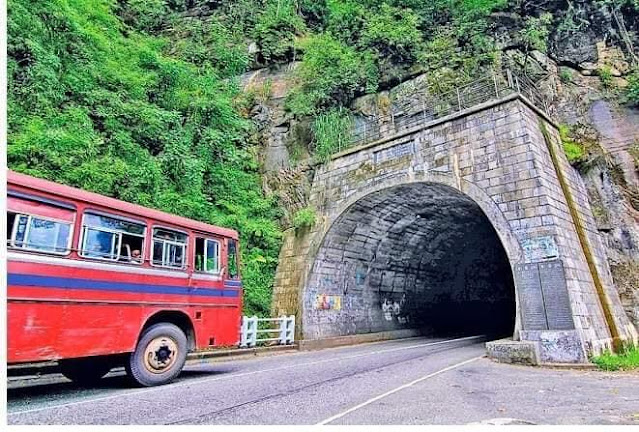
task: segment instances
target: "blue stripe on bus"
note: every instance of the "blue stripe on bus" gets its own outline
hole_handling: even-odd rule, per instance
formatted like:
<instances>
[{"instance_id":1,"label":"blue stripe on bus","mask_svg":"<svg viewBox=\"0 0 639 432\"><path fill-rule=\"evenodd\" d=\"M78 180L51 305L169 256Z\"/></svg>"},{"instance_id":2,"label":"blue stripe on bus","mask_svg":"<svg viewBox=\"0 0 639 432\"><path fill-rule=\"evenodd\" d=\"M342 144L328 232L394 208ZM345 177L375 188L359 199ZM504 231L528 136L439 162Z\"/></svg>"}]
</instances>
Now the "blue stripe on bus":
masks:
<instances>
[{"instance_id":1,"label":"blue stripe on bus","mask_svg":"<svg viewBox=\"0 0 639 432\"><path fill-rule=\"evenodd\" d=\"M196 289L190 289L186 287L178 286L129 283L102 281L90 279L83 279L36 275L30 275L14 273L8 274L8 285L23 286L31 286L72 289L80 289L110 291L118 291L144 293L171 294L217 297L239 297L239 289L221 289L196 287Z\"/></svg>"},{"instance_id":2,"label":"blue stripe on bus","mask_svg":"<svg viewBox=\"0 0 639 432\"><path fill-rule=\"evenodd\" d=\"M242 283L240 281L230 280L225 280L224 283L225 286L237 287L241 287Z\"/></svg>"}]
</instances>

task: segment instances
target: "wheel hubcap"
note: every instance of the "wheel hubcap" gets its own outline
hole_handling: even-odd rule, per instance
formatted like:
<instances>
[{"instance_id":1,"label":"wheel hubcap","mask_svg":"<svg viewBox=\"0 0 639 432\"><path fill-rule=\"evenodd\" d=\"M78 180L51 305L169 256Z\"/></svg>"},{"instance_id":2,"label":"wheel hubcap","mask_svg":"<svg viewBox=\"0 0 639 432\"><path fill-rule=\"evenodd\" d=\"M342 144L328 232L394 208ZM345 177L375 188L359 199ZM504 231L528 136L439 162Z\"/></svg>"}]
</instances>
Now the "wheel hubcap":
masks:
<instances>
[{"instance_id":1,"label":"wheel hubcap","mask_svg":"<svg viewBox=\"0 0 639 432\"><path fill-rule=\"evenodd\" d=\"M161 373L165 372L172 367L178 354L177 342L169 337L163 336L154 339L147 345L144 355L144 363L145 367L149 372L156 373Z\"/></svg>"}]
</instances>

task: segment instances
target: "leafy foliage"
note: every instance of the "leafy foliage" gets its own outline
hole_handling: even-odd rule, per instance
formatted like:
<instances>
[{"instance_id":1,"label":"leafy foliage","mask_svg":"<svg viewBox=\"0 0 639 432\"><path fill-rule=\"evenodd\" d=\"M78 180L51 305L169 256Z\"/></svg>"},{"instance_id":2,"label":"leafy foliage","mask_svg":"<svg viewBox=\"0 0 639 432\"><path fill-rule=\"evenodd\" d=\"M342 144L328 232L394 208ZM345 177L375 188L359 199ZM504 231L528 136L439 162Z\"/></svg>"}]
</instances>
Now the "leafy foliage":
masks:
<instances>
[{"instance_id":1,"label":"leafy foliage","mask_svg":"<svg viewBox=\"0 0 639 432\"><path fill-rule=\"evenodd\" d=\"M639 106L639 68L635 68L635 69L628 77L628 85L626 89L626 96L629 102L635 105L635 106Z\"/></svg>"},{"instance_id":2,"label":"leafy foliage","mask_svg":"<svg viewBox=\"0 0 639 432\"><path fill-rule=\"evenodd\" d=\"M565 125L560 125L559 128L560 136L564 151L568 160L572 164L576 164L583 161L586 155L585 150L579 143L575 142L571 134L570 128Z\"/></svg>"},{"instance_id":3,"label":"leafy foliage","mask_svg":"<svg viewBox=\"0 0 639 432\"><path fill-rule=\"evenodd\" d=\"M259 17L254 30L255 38L260 49L261 63L269 63L287 61L291 59L294 48L295 37L303 33L306 27L304 20L296 13L295 3L291 0L278 0L267 2L265 10Z\"/></svg>"},{"instance_id":4,"label":"leafy foliage","mask_svg":"<svg viewBox=\"0 0 639 432\"><path fill-rule=\"evenodd\" d=\"M316 114L331 106L343 105L350 101L356 94L366 91L374 91L377 86L378 72L372 57L369 53L361 53L329 35L312 36L303 43L304 58L297 72L298 86L291 94L288 105L294 113L303 115Z\"/></svg>"},{"instance_id":5,"label":"leafy foliage","mask_svg":"<svg viewBox=\"0 0 639 432\"><path fill-rule=\"evenodd\" d=\"M294 215L292 221L293 225L296 229L300 229L304 228L311 227L315 224L317 216L315 210L309 207L307 207L297 211Z\"/></svg>"},{"instance_id":6,"label":"leafy foliage","mask_svg":"<svg viewBox=\"0 0 639 432\"><path fill-rule=\"evenodd\" d=\"M9 2L8 76L9 80L8 119L9 128L7 158L11 169L196 219L237 228L244 243L245 282L247 295L246 308L250 313L269 313L270 295L257 295L269 289L278 253L280 232L277 222L279 213L272 198L262 195L257 160L249 139L251 127L233 108L232 100L236 92L232 85L219 79L217 70L207 65L198 66L166 54L170 47L166 38L144 35L127 27L115 13L114 2L107 0L51 0L43 1L13 0Z\"/></svg>"},{"instance_id":7,"label":"leafy foliage","mask_svg":"<svg viewBox=\"0 0 639 432\"><path fill-rule=\"evenodd\" d=\"M519 35L525 47L527 53L533 50L545 52L547 48L547 39L550 32L550 24L552 23L553 17L551 13L545 13L538 17L527 17L525 23L524 28L520 30Z\"/></svg>"},{"instance_id":8,"label":"leafy foliage","mask_svg":"<svg viewBox=\"0 0 639 432\"><path fill-rule=\"evenodd\" d=\"M419 17L409 9L402 9L390 6L384 3L380 7L376 14L372 15L364 24L361 39L362 46L371 49L381 58L388 58L396 63L405 62L411 63L416 57L422 41L421 33L418 28Z\"/></svg>"}]
</instances>

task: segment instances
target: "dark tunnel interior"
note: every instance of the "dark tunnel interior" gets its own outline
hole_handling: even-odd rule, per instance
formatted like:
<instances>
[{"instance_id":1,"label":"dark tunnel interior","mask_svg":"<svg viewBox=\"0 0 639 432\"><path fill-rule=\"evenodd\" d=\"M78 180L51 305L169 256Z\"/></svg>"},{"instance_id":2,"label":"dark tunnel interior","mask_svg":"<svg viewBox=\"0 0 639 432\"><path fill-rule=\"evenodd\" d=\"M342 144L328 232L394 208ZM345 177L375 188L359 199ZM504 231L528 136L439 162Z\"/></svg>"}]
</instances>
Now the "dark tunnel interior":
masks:
<instances>
[{"instance_id":1,"label":"dark tunnel interior","mask_svg":"<svg viewBox=\"0 0 639 432\"><path fill-rule=\"evenodd\" d=\"M305 313L305 338L317 338L411 328L423 330L425 334L436 336L455 336L485 334L491 337L512 336L515 322L515 291L509 260L497 234L488 218L472 199L445 185L420 183L399 186L374 193L362 198L342 214L329 230L319 251L307 287ZM339 304L332 308L318 302L339 296Z\"/></svg>"}]
</instances>

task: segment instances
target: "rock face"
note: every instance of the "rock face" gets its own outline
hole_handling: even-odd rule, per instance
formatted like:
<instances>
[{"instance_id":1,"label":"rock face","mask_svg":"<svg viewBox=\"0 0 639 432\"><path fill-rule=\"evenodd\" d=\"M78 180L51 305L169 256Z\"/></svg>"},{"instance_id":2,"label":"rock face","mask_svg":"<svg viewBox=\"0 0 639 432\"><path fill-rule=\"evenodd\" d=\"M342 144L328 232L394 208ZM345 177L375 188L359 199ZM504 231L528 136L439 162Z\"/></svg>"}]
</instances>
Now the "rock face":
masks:
<instances>
[{"instance_id":1,"label":"rock face","mask_svg":"<svg viewBox=\"0 0 639 432\"><path fill-rule=\"evenodd\" d=\"M639 328L639 110L620 104L619 90L627 85L626 77L639 55L635 47L639 46L639 14L623 8L612 9L610 3L581 0L552 0L536 3L525 3L517 13L507 11L494 14L494 36L502 50L502 63L520 66L525 58L528 74L536 83L537 87L553 100L553 121L565 125L588 124L596 133L601 156L581 167L580 172L587 189L599 235L604 245L613 277L628 317ZM265 189L276 191L285 210L285 224L290 224L292 213L306 205L312 172L308 165L312 137L309 120L296 118L287 113L284 106L285 96L292 86L293 71L296 65L292 63L273 69L261 69L245 75L242 80L243 87L258 93L268 87L268 94L257 98L249 114L259 127L264 148L262 154ZM426 75L397 74L380 86L385 90L357 98L351 103L356 133L373 127L378 134L400 122L413 121L412 113L404 108L414 102L417 94L427 92ZM524 54L519 34L525 23L521 15L536 16L545 11L553 12L554 19L548 40L547 52L534 51ZM610 74L610 81L605 87L599 75L603 70Z\"/></svg>"}]
</instances>

